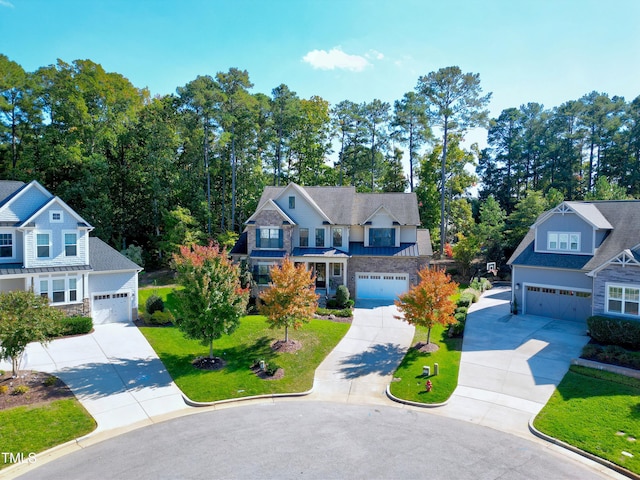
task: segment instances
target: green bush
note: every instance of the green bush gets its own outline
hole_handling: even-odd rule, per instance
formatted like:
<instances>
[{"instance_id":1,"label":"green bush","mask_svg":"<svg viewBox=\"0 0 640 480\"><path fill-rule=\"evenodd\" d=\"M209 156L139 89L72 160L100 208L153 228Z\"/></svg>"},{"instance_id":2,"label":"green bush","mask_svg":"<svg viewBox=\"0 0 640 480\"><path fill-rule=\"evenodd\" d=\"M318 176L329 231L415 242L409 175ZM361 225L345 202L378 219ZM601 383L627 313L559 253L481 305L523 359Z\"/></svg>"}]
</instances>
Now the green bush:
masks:
<instances>
[{"instance_id":1,"label":"green bush","mask_svg":"<svg viewBox=\"0 0 640 480\"><path fill-rule=\"evenodd\" d=\"M167 325L173 323L175 319L170 311L158 311L153 312L150 316L146 311L143 317L145 324L150 325Z\"/></svg>"},{"instance_id":2,"label":"green bush","mask_svg":"<svg viewBox=\"0 0 640 480\"><path fill-rule=\"evenodd\" d=\"M59 322L57 336L68 336L86 334L90 332L93 328L93 323L91 317L75 316L71 317L64 317Z\"/></svg>"},{"instance_id":3,"label":"green bush","mask_svg":"<svg viewBox=\"0 0 640 480\"><path fill-rule=\"evenodd\" d=\"M349 302L350 296L349 291L345 285L339 285L337 288L336 293L336 297L337 305L341 308L345 308L347 305L348 300Z\"/></svg>"},{"instance_id":4,"label":"green bush","mask_svg":"<svg viewBox=\"0 0 640 480\"><path fill-rule=\"evenodd\" d=\"M271 376L275 375L275 374L280 367L276 364L274 363L270 363L266 365L265 372L268 376Z\"/></svg>"},{"instance_id":5,"label":"green bush","mask_svg":"<svg viewBox=\"0 0 640 480\"><path fill-rule=\"evenodd\" d=\"M483 291L483 292L491 289L492 288L492 284L491 283L488 279L483 277L480 281L481 281L481 291Z\"/></svg>"},{"instance_id":6,"label":"green bush","mask_svg":"<svg viewBox=\"0 0 640 480\"><path fill-rule=\"evenodd\" d=\"M457 302L457 306L460 307L470 307L473 302L473 298L471 295L464 293L463 292Z\"/></svg>"},{"instance_id":7,"label":"green bush","mask_svg":"<svg viewBox=\"0 0 640 480\"><path fill-rule=\"evenodd\" d=\"M468 295L472 297L473 304L479 301L481 294L481 293L478 289L469 287L471 288L469 288L463 290L462 295Z\"/></svg>"},{"instance_id":8,"label":"green bush","mask_svg":"<svg viewBox=\"0 0 640 480\"><path fill-rule=\"evenodd\" d=\"M334 309L338 307L338 303L336 299L332 298L332 299L327 300L326 305L328 309Z\"/></svg>"},{"instance_id":9,"label":"green bush","mask_svg":"<svg viewBox=\"0 0 640 480\"><path fill-rule=\"evenodd\" d=\"M466 315L468 312L468 308L466 307L460 306L456 308L454 313L462 313Z\"/></svg>"},{"instance_id":10,"label":"green bush","mask_svg":"<svg viewBox=\"0 0 640 480\"><path fill-rule=\"evenodd\" d=\"M12 395L22 395L28 393L30 389L27 385L19 385L15 387L14 386L12 393Z\"/></svg>"},{"instance_id":11,"label":"green bush","mask_svg":"<svg viewBox=\"0 0 640 480\"><path fill-rule=\"evenodd\" d=\"M44 385L49 387L53 386L57 383L58 379L56 376L49 376L43 381Z\"/></svg>"},{"instance_id":12,"label":"green bush","mask_svg":"<svg viewBox=\"0 0 640 480\"><path fill-rule=\"evenodd\" d=\"M640 352L627 350L617 345L608 345L604 346L590 343L584 346L581 357L599 362L613 364L629 368L640 369Z\"/></svg>"},{"instance_id":13,"label":"green bush","mask_svg":"<svg viewBox=\"0 0 640 480\"><path fill-rule=\"evenodd\" d=\"M152 315L157 311L164 312L164 302L161 297L155 294L151 294L146 301L145 306L145 310L147 314Z\"/></svg>"},{"instance_id":14,"label":"green bush","mask_svg":"<svg viewBox=\"0 0 640 480\"><path fill-rule=\"evenodd\" d=\"M317 315L326 316L332 315L338 317L345 318L350 318L353 314L352 310L349 308L339 310L323 308L319 308L315 311Z\"/></svg>"},{"instance_id":15,"label":"green bush","mask_svg":"<svg viewBox=\"0 0 640 480\"><path fill-rule=\"evenodd\" d=\"M632 320L621 318L615 318L599 316L592 316L587 319L587 323L590 335L593 339L602 344L624 346L636 350L640 350L640 321Z\"/></svg>"}]
</instances>

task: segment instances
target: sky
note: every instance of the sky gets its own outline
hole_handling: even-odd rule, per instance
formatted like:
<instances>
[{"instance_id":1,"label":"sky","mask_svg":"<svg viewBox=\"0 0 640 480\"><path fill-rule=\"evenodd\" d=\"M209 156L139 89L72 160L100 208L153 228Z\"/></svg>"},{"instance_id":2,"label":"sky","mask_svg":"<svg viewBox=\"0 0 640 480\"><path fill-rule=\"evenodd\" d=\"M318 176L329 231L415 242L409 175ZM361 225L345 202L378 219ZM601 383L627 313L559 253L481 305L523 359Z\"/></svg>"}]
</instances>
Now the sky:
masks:
<instances>
[{"instance_id":1,"label":"sky","mask_svg":"<svg viewBox=\"0 0 640 480\"><path fill-rule=\"evenodd\" d=\"M595 90L632 100L640 94L640 0L315 0L0 0L0 52L30 71L56 63L57 58L69 63L77 59L88 59L128 78L135 87L148 88L152 95L170 94L200 75L213 75L233 67L247 70L254 87L251 92L268 94L282 82L304 99L316 94L334 104L342 100L369 102L376 98L392 103L416 87L419 76L457 64L463 72L479 73L483 92L492 92L490 115L496 118L502 110L535 101L551 108ZM487 133L475 133L482 145Z\"/></svg>"}]
</instances>

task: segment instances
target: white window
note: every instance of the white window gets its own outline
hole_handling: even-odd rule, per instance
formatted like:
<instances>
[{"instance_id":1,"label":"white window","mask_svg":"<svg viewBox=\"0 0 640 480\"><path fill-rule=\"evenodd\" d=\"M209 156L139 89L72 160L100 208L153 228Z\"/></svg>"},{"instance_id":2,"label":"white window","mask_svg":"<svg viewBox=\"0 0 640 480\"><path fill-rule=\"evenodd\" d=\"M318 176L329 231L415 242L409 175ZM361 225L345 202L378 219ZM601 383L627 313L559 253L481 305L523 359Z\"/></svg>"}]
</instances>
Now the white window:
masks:
<instances>
[{"instance_id":1,"label":"white window","mask_svg":"<svg viewBox=\"0 0 640 480\"><path fill-rule=\"evenodd\" d=\"M61 303L65 301L65 281L64 277L59 279L52 279L52 294L51 298L53 303Z\"/></svg>"},{"instance_id":2,"label":"white window","mask_svg":"<svg viewBox=\"0 0 640 480\"><path fill-rule=\"evenodd\" d=\"M607 285L607 296L606 309L608 313L636 316L640 316L640 287L634 287L622 285Z\"/></svg>"},{"instance_id":3,"label":"white window","mask_svg":"<svg viewBox=\"0 0 640 480\"><path fill-rule=\"evenodd\" d=\"M77 256L77 233L73 232L67 232L63 233L64 241L65 256L69 257L70 256Z\"/></svg>"},{"instance_id":4,"label":"white window","mask_svg":"<svg viewBox=\"0 0 640 480\"><path fill-rule=\"evenodd\" d=\"M580 251L580 233L568 232L549 232L548 234L547 249L551 251L565 251L576 252Z\"/></svg>"},{"instance_id":5,"label":"white window","mask_svg":"<svg viewBox=\"0 0 640 480\"><path fill-rule=\"evenodd\" d=\"M73 302L77 301L77 279L75 278L70 278L68 279L69 287L69 302Z\"/></svg>"},{"instance_id":6,"label":"white window","mask_svg":"<svg viewBox=\"0 0 640 480\"><path fill-rule=\"evenodd\" d=\"M78 301L78 278L75 276L61 276L57 277L47 277L39 279L39 284L40 288L39 293L42 297L48 298L52 304L69 303L73 303Z\"/></svg>"},{"instance_id":7,"label":"white window","mask_svg":"<svg viewBox=\"0 0 640 480\"><path fill-rule=\"evenodd\" d=\"M13 258L13 233L0 233L0 258Z\"/></svg>"},{"instance_id":8,"label":"white window","mask_svg":"<svg viewBox=\"0 0 640 480\"><path fill-rule=\"evenodd\" d=\"M337 227L332 229L333 237L333 246L336 247L342 247L343 245L343 230L341 227Z\"/></svg>"},{"instance_id":9,"label":"white window","mask_svg":"<svg viewBox=\"0 0 640 480\"><path fill-rule=\"evenodd\" d=\"M37 258L49 258L50 256L51 245L50 242L50 233L36 233L37 247Z\"/></svg>"},{"instance_id":10,"label":"white window","mask_svg":"<svg viewBox=\"0 0 640 480\"><path fill-rule=\"evenodd\" d=\"M40 280L40 296L49 298L48 297L49 295L48 288L48 280Z\"/></svg>"},{"instance_id":11,"label":"white window","mask_svg":"<svg viewBox=\"0 0 640 480\"><path fill-rule=\"evenodd\" d=\"M61 211L50 211L49 213L51 223L61 223L64 221L63 212Z\"/></svg>"}]
</instances>

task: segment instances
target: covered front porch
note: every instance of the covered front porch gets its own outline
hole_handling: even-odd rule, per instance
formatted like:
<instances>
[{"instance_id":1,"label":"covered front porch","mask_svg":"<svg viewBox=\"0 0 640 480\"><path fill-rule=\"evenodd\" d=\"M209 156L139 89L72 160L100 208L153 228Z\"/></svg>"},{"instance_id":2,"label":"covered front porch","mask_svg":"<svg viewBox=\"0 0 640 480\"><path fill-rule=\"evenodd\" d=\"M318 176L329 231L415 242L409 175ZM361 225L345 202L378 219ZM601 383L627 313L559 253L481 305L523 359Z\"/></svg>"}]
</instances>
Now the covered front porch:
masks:
<instances>
[{"instance_id":1,"label":"covered front porch","mask_svg":"<svg viewBox=\"0 0 640 480\"><path fill-rule=\"evenodd\" d=\"M322 296L329 297L335 294L339 285L347 285L347 266L348 256L346 253L333 249L317 249L295 248L291 258L296 265L303 264L306 268L312 272L315 277L316 292Z\"/></svg>"}]
</instances>

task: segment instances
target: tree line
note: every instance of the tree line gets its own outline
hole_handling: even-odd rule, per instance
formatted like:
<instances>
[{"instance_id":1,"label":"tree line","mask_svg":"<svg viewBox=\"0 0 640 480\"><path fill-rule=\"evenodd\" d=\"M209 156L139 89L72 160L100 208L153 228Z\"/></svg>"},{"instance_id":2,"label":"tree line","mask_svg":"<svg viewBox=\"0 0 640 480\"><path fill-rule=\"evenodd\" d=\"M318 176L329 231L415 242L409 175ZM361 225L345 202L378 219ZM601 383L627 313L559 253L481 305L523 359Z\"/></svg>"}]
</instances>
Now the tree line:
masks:
<instances>
[{"instance_id":1,"label":"tree line","mask_svg":"<svg viewBox=\"0 0 640 480\"><path fill-rule=\"evenodd\" d=\"M636 195L640 186L638 167L640 147L639 98L628 104L623 99L595 93L548 111L536 103L504 111L497 119L489 119L487 107L491 95L482 93L478 74L464 73L457 67L447 67L418 78L416 88L391 104L377 99L361 103L345 100L333 105L319 96L301 98L285 84L277 85L269 94L255 93L247 70L235 69L197 77L170 95L151 96L148 90L135 87L121 74L109 72L90 60L62 61L27 72L19 64L0 54L0 179L37 180L68 203L95 226L95 234L121 250L131 245L141 246L148 266L163 264L182 244L204 243L212 238L224 244L232 244L255 208L265 186L294 182L304 185L351 185L361 192L416 191L422 222L439 246L468 234L479 220L479 208L469 197L469 188L479 183L481 200L493 194L505 216L511 214L528 191L555 192L570 200L593 195L601 178L626 195ZM472 126L489 128L488 149L464 146L464 135ZM410 166L408 173L402 168L405 156Z\"/></svg>"}]
</instances>

